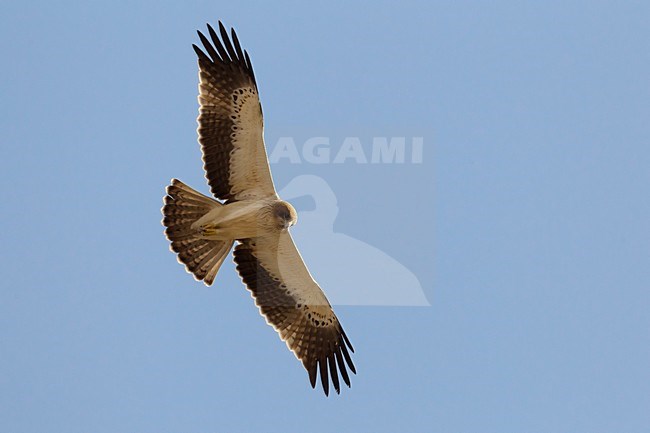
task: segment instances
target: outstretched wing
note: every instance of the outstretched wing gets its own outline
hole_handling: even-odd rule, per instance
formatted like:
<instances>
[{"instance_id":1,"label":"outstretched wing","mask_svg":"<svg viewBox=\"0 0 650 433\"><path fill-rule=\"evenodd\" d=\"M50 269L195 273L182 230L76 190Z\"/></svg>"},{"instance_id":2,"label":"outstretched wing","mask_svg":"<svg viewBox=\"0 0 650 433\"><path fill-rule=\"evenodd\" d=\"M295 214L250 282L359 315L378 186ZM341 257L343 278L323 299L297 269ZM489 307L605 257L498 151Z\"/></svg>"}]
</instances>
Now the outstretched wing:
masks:
<instances>
[{"instance_id":1,"label":"outstretched wing","mask_svg":"<svg viewBox=\"0 0 650 433\"><path fill-rule=\"evenodd\" d=\"M207 180L213 194L218 198L229 202L246 199L276 196L263 140L263 118L256 82L248 53L242 50L234 29L231 31L232 43L223 25L219 22L221 41L213 28L208 24L208 30L211 41L199 31L198 34L203 45L205 52L195 45L193 47L198 57L200 82L198 99L200 104L200 113L197 120L199 137Z\"/></svg>"},{"instance_id":2,"label":"outstretched wing","mask_svg":"<svg viewBox=\"0 0 650 433\"><path fill-rule=\"evenodd\" d=\"M289 233L284 232L277 235L243 240L235 249L234 258L239 273L268 323L274 327L288 347L303 364L308 372L312 387L315 387L318 371L324 391L328 395L330 377L336 392L340 392L338 373L349 388L350 382L346 366L356 374L348 349L353 352L352 346L324 294L307 269Z\"/></svg>"}]
</instances>

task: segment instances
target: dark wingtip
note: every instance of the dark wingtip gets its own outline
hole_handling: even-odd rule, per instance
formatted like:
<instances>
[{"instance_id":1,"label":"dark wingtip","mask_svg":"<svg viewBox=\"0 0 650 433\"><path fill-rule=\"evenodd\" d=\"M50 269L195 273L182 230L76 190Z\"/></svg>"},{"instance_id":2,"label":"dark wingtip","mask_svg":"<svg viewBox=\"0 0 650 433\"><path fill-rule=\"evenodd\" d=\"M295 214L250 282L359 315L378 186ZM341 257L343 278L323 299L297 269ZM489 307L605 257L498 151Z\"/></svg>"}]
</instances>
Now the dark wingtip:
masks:
<instances>
[{"instance_id":1,"label":"dark wingtip","mask_svg":"<svg viewBox=\"0 0 650 433\"><path fill-rule=\"evenodd\" d=\"M344 382L348 387L351 387L351 385L348 373L343 360L340 348L339 349L335 351L336 362L337 362L339 369L340 372Z\"/></svg>"},{"instance_id":2,"label":"dark wingtip","mask_svg":"<svg viewBox=\"0 0 650 433\"><path fill-rule=\"evenodd\" d=\"M238 60L236 52L231 42L227 31L221 22L219 22L219 29L221 36L222 42L224 46L230 57L231 61L236 61Z\"/></svg>"},{"instance_id":3,"label":"dark wingtip","mask_svg":"<svg viewBox=\"0 0 650 433\"><path fill-rule=\"evenodd\" d=\"M221 20L219 20L218 23L218 25L220 32L226 32L225 26L223 24Z\"/></svg>"},{"instance_id":4,"label":"dark wingtip","mask_svg":"<svg viewBox=\"0 0 650 433\"><path fill-rule=\"evenodd\" d=\"M324 392L326 396L329 396L329 377L327 369L327 360L328 359L324 358L320 360L319 359L318 363L320 371L321 382Z\"/></svg>"},{"instance_id":5,"label":"dark wingtip","mask_svg":"<svg viewBox=\"0 0 650 433\"><path fill-rule=\"evenodd\" d=\"M307 359L303 359L303 365L304 367L307 371L312 388L315 388L316 385L317 367L315 363L313 364L309 363ZM235 253L236 254L237 253L237 249L236 248Z\"/></svg>"},{"instance_id":6,"label":"dark wingtip","mask_svg":"<svg viewBox=\"0 0 650 433\"><path fill-rule=\"evenodd\" d=\"M242 50L241 46L234 28L231 28L231 36L237 56L239 61L244 63L245 65L245 59Z\"/></svg>"},{"instance_id":7,"label":"dark wingtip","mask_svg":"<svg viewBox=\"0 0 650 433\"><path fill-rule=\"evenodd\" d=\"M211 23L206 23L207 28L208 28L209 33L214 32L214 28L209 24ZM220 24L221 24L220 20L219 23Z\"/></svg>"},{"instance_id":8,"label":"dark wingtip","mask_svg":"<svg viewBox=\"0 0 650 433\"><path fill-rule=\"evenodd\" d=\"M330 353L328 357L327 362L329 366L330 374L332 381L332 383L337 394L340 394L340 385L338 376L337 372L337 368L334 356L334 353Z\"/></svg>"},{"instance_id":9,"label":"dark wingtip","mask_svg":"<svg viewBox=\"0 0 650 433\"><path fill-rule=\"evenodd\" d=\"M207 38L202 32L199 31L197 32L202 44L204 47L207 53L211 58L211 61L214 62L222 60L221 58L213 46Z\"/></svg>"},{"instance_id":10,"label":"dark wingtip","mask_svg":"<svg viewBox=\"0 0 650 433\"><path fill-rule=\"evenodd\" d=\"M356 370L348 351L346 345L341 342L340 346L339 346L347 364L352 372L356 375Z\"/></svg>"},{"instance_id":11,"label":"dark wingtip","mask_svg":"<svg viewBox=\"0 0 650 433\"><path fill-rule=\"evenodd\" d=\"M202 59L206 57L205 53L196 45L194 44L192 44L192 46L199 59Z\"/></svg>"},{"instance_id":12,"label":"dark wingtip","mask_svg":"<svg viewBox=\"0 0 650 433\"><path fill-rule=\"evenodd\" d=\"M197 33L204 49L194 49L201 60L217 64L228 64L232 62L238 65L248 72L254 84L256 85L255 75L253 70L252 63L248 54L242 47L234 28L231 28L230 36L223 23L218 20L218 26L219 32L215 31L215 28L208 23L205 24L208 30L207 35L198 30Z\"/></svg>"},{"instance_id":13,"label":"dark wingtip","mask_svg":"<svg viewBox=\"0 0 650 433\"><path fill-rule=\"evenodd\" d=\"M312 388L315 389L316 385L316 380L317 372L316 365L310 366L312 367L307 368L310 382Z\"/></svg>"},{"instance_id":14,"label":"dark wingtip","mask_svg":"<svg viewBox=\"0 0 650 433\"><path fill-rule=\"evenodd\" d=\"M208 32L211 36L214 32L214 28L208 23L206 23L206 26L208 30Z\"/></svg>"},{"instance_id":15,"label":"dark wingtip","mask_svg":"<svg viewBox=\"0 0 650 433\"><path fill-rule=\"evenodd\" d=\"M345 341L345 342L351 351L354 353L354 349L345 332L341 328L341 333Z\"/></svg>"}]
</instances>

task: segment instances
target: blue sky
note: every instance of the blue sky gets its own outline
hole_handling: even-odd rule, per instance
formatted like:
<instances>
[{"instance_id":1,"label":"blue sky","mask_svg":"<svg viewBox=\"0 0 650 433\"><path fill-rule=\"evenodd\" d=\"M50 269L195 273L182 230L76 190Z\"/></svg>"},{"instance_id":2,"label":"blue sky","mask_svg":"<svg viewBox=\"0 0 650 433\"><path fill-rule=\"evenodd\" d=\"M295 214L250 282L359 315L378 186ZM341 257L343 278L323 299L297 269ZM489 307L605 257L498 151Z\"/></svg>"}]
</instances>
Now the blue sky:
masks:
<instances>
[{"instance_id":1,"label":"blue sky","mask_svg":"<svg viewBox=\"0 0 650 433\"><path fill-rule=\"evenodd\" d=\"M164 3L6 2L0 7L0 100L2 199L0 322L0 430L8 432L190 432L361 431L510 432L645 432L650 430L650 123L650 8L646 2L556 1L541 2L303 3L203 2ZM195 130L197 67L191 44L198 41L195 30L220 19L237 29L241 42L251 55L261 91L268 145L293 135L299 148L307 137L330 136L332 153L340 149L344 137L358 137L367 152L372 137L424 137L421 164L299 163L281 160L271 166L279 190L300 174L322 177L336 196L338 213L332 230L384 252L415 274L431 307L339 306L335 308L354 346L358 374L339 397L311 390L306 373L260 316L229 262L211 289L193 281L170 253L159 222L164 186L175 176L206 193ZM297 200L302 211L316 207L309 197ZM322 248L322 261L338 253ZM372 281L372 267L360 268Z\"/></svg>"}]
</instances>

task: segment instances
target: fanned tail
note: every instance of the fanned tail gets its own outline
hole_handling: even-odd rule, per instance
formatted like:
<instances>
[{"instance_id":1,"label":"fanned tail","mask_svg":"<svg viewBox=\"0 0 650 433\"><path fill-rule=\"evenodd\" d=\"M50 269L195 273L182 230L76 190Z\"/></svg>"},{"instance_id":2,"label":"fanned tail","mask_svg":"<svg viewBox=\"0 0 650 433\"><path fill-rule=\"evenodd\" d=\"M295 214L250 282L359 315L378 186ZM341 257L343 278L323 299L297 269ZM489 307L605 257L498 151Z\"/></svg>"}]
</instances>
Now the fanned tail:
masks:
<instances>
[{"instance_id":1,"label":"fanned tail","mask_svg":"<svg viewBox=\"0 0 650 433\"><path fill-rule=\"evenodd\" d=\"M171 243L171 250L177 254L179 262L185 265L187 271L193 274L197 280L203 280L206 285L212 284L220 267L231 249L234 241L228 241L205 239L199 230L192 228L192 224L212 210L223 205L217 201L202 194L176 179L172 179L171 183L166 189L167 194L164 198L164 205L162 209L163 217L162 224L166 227L165 232L166 237Z\"/></svg>"}]
</instances>

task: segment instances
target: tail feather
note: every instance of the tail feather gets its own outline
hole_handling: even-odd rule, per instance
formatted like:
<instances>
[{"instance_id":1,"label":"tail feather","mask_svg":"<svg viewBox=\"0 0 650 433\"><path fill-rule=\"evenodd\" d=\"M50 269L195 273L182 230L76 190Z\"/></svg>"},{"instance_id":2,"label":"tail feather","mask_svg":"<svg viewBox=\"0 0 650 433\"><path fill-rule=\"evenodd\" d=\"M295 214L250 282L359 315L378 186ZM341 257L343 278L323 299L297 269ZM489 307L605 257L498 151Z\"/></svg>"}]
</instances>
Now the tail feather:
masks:
<instances>
[{"instance_id":1,"label":"tail feather","mask_svg":"<svg viewBox=\"0 0 650 433\"><path fill-rule=\"evenodd\" d=\"M192 228L192 224L216 207L223 206L219 202L200 193L174 178L167 188L167 194L164 198L164 205L162 209L163 217L162 224L166 227L165 234L171 244L170 249L177 254L179 262L185 265L187 271L193 274L197 280L202 280L208 285L212 284L217 273L232 247L234 241L228 241L205 239L196 228Z\"/></svg>"}]
</instances>

